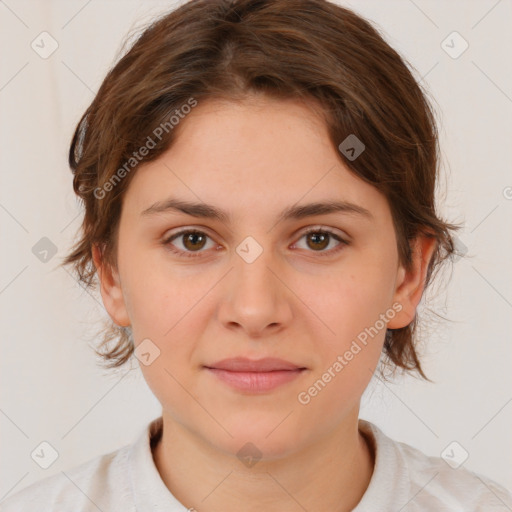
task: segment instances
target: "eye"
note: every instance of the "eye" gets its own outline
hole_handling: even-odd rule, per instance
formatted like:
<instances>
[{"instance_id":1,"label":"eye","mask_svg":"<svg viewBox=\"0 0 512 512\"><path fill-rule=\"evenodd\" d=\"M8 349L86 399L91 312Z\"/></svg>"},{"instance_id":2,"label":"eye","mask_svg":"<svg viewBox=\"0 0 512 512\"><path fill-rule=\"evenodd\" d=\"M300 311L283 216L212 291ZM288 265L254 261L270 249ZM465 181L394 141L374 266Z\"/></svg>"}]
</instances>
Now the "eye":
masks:
<instances>
[{"instance_id":1,"label":"eye","mask_svg":"<svg viewBox=\"0 0 512 512\"><path fill-rule=\"evenodd\" d=\"M195 257L201 255L193 253L200 253L206 244L206 239L212 239L205 233L198 230L186 229L173 234L163 241L164 246L168 247L172 252L185 257ZM176 249L175 245L172 242L177 239L185 249Z\"/></svg>"},{"instance_id":2,"label":"eye","mask_svg":"<svg viewBox=\"0 0 512 512\"><path fill-rule=\"evenodd\" d=\"M162 243L172 252L181 257L197 257L201 255L203 249L208 249L216 246L211 237L202 231L194 229L184 229L167 237ZM323 256L324 254L331 255L341 250L346 245L350 243L331 230L314 227L303 233L299 240L306 238L307 247ZM334 239L338 243L335 247L325 251ZM207 239L211 240L211 246L207 248ZM176 247L175 240L179 241L179 245L183 248Z\"/></svg>"},{"instance_id":3,"label":"eye","mask_svg":"<svg viewBox=\"0 0 512 512\"><path fill-rule=\"evenodd\" d=\"M307 247L312 248L312 252L319 252L321 256L327 255L331 255L341 250L345 245L349 245L349 242L345 240L340 236L334 232L328 229L323 229L316 227L310 229L304 233L302 235L299 240L306 238ZM333 239L339 242L333 249L323 250L330 245L330 243Z\"/></svg>"}]
</instances>

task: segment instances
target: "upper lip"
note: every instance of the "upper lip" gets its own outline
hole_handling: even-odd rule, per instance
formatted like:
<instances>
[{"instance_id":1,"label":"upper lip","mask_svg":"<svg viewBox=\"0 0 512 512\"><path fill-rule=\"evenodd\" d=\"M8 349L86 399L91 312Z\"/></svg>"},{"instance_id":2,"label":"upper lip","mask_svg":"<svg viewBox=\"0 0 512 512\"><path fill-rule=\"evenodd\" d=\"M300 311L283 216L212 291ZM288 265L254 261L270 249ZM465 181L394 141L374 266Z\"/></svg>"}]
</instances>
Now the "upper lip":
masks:
<instances>
[{"instance_id":1,"label":"upper lip","mask_svg":"<svg viewBox=\"0 0 512 512\"><path fill-rule=\"evenodd\" d=\"M277 358L265 358L256 360L252 360L248 358L239 357L220 360L210 365L206 365L207 368L238 372L265 372L283 370L291 370L304 369L304 368L288 361Z\"/></svg>"}]
</instances>

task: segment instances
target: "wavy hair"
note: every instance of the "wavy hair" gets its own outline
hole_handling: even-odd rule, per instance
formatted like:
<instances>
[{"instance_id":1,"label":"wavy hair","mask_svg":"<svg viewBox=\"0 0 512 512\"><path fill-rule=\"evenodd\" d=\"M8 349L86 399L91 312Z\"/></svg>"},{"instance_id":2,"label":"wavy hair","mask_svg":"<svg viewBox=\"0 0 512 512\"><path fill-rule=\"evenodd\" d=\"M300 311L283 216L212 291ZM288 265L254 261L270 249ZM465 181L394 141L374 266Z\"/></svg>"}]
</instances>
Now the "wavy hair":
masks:
<instances>
[{"instance_id":1,"label":"wavy hair","mask_svg":"<svg viewBox=\"0 0 512 512\"><path fill-rule=\"evenodd\" d=\"M63 265L72 265L79 281L87 287L96 287L96 271L92 258L92 245L100 246L103 261L116 268L117 235L123 197L136 171L136 165L101 199L97 190L105 190L122 165L146 142L149 135L192 98L200 102L213 98L241 102L250 93L263 93L273 98L314 100L325 120L331 142L344 165L356 176L375 187L386 197L391 210L401 263L408 269L412 261L410 242L420 234L435 237L437 245L427 271L426 287L440 264L456 252L450 231L460 228L443 220L436 214L435 189L439 174L439 144L434 112L420 83L414 78L409 65L385 40L373 25L351 10L325 0L191 0L148 24L108 73L94 98L77 125L69 151L69 164L74 174L73 187L85 210L78 240L64 261ZM415 370L426 380L414 343L414 335L418 320L417 314L411 324L399 329L386 329L384 354L393 369ZM102 331L103 339L97 351L109 368L122 366L135 351L130 328L112 325ZM171 146L180 131L165 129L154 148L136 164L156 159ZM367 147L356 160L347 159L337 148L349 134L355 134Z\"/></svg>"}]
</instances>

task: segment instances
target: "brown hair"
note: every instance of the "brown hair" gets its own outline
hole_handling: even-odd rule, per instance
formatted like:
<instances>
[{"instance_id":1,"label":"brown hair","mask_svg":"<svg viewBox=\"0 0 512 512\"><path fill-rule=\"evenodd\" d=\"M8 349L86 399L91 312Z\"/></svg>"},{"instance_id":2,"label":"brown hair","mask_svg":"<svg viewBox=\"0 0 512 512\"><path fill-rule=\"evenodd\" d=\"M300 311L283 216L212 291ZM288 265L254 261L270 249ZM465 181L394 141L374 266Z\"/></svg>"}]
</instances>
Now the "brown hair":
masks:
<instances>
[{"instance_id":1,"label":"brown hair","mask_svg":"<svg viewBox=\"0 0 512 512\"><path fill-rule=\"evenodd\" d=\"M437 244L427 272L426 287L438 265L456 252L449 230L460 227L443 222L435 212L435 190L439 165L438 135L433 111L407 64L370 23L350 10L324 0L191 0L150 24L106 76L95 98L77 125L69 151L69 164L74 174L73 188L86 208L80 238L64 261L64 265L72 264L79 280L88 287L94 287L96 271L92 259L92 244L101 248L103 261L116 269L116 243L123 197L138 164L156 159L170 147L177 134L170 116L186 112L184 106L214 98L240 102L251 93L261 93L277 99L293 98L313 101L319 106L329 132L330 139L344 164L358 177L374 186L387 198L395 226L400 261L408 268L412 261L410 242L420 234L435 237ZM417 315L407 327L386 331L384 353L393 369L416 370L425 378L413 341L417 320ZM103 334L102 349L114 340L116 344L105 352L96 351L109 368L122 366L134 351L131 329L112 324ZM337 148L351 133L366 145L365 149L356 160L349 158ZM137 151L149 146L149 138L152 142L150 151Z\"/></svg>"}]
</instances>

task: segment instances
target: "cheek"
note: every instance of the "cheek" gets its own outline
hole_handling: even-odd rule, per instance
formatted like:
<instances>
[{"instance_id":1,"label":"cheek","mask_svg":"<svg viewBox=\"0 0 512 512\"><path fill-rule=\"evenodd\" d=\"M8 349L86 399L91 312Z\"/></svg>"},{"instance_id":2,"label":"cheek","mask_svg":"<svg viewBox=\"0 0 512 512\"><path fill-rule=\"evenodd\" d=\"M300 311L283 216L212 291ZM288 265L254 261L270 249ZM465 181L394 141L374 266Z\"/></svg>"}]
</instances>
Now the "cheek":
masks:
<instances>
[{"instance_id":1,"label":"cheek","mask_svg":"<svg viewBox=\"0 0 512 512\"><path fill-rule=\"evenodd\" d=\"M352 265L347 264L339 273L333 272L325 282L324 291L318 298L315 305L315 310L320 312L321 317L334 333L330 338L333 341L329 344L333 350L341 350L359 336L364 340L365 332L371 331L370 338L383 338L385 334L385 324L382 319L383 314L389 319L388 311L391 306L391 301L393 294L394 277L391 266L385 261L379 261L371 258L365 259L361 258ZM380 332L377 336L375 329ZM377 339L375 344L380 344Z\"/></svg>"},{"instance_id":2,"label":"cheek","mask_svg":"<svg viewBox=\"0 0 512 512\"><path fill-rule=\"evenodd\" d=\"M134 329L138 329L140 336L162 339L172 335L176 325L187 313L204 293L203 287L199 290L196 281L188 279L176 268L159 258L151 260L146 253L133 251L130 257L125 260L125 274L123 280L129 313Z\"/></svg>"},{"instance_id":3,"label":"cheek","mask_svg":"<svg viewBox=\"0 0 512 512\"><path fill-rule=\"evenodd\" d=\"M208 289L204 279L192 280L179 276L174 272L165 273L165 267L153 266L135 274L130 283L130 302L132 310L132 326L136 348L141 354L144 343L157 356L146 366L141 358L140 367L145 380L155 396L170 414L174 414L176 420L183 422L191 402L188 392L193 392L193 386L190 379L194 369L194 351L196 347L194 340L199 339L204 326L199 322L198 313L203 312L200 301Z\"/></svg>"},{"instance_id":4,"label":"cheek","mask_svg":"<svg viewBox=\"0 0 512 512\"><path fill-rule=\"evenodd\" d=\"M331 414L333 420L339 420L350 404L355 405L358 401L369 383L381 356L386 330L386 323L394 317L395 311L392 307L391 301L394 280L391 264L387 260L371 257L352 262L337 274L331 275L324 288L324 292L312 306L330 330L313 345L317 355L317 364L298 402L308 408L311 413L315 410L320 414Z\"/></svg>"},{"instance_id":5,"label":"cheek","mask_svg":"<svg viewBox=\"0 0 512 512\"><path fill-rule=\"evenodd\" d=\"M186 383L192 365L195 346L192 341L200 337L199 330L203 328L198 320L197 313L202 311L200 301L209 288L203 279L192 280L179 275L169 267L155 264L138 264L135 257L132 264L125 267L125 281L129 305L129 313L132 326L136 355L147 352L151 354L150 364L144 364L143 358L139 357L141 370L148 385L160 402L165 404L171 396L177 403L182 399L186 401L186 395L178 383Z\"/></svg>"},{"instance_id":6,"label":"cheek","mask_svg":"<svg viewBox=\"0 0 512 512\"><path fill-rule=\"evenodd\" d=\"M325 293L311 306L329 328L325 335L312 338L312 351L316 353L316 366L297 401L313 415L317 414L330 415L331 421L339 421L351 405L356 405L371 379L380 358L385 337L387 321L391 320L395 314L390 302L392 280L381 268L370 271L363 265L360 271L354 265L346 276L333 275L324 289Z\"/></svg>"}]
</instances>

